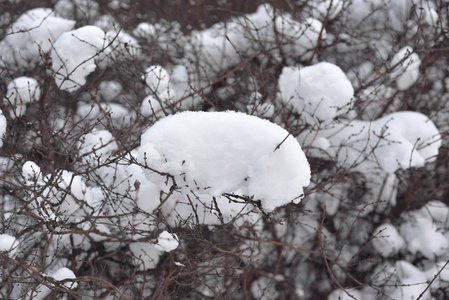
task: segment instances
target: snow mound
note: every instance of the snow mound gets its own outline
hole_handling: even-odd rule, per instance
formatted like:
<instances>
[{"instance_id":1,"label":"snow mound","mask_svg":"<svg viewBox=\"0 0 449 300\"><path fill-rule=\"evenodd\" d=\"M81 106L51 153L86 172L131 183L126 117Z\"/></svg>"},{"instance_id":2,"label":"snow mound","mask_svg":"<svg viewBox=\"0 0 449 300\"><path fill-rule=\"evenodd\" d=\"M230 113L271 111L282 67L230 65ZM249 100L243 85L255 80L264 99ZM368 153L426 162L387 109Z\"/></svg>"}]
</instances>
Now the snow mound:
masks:
<instances>
[{"instance_id":1,"label":"snow mound","mask_svg":"<svg viewBox=\"0 0 449 300\"><path fill-rule=\"evenodd\" d=\"M235 193L240 189L243 195L259 200L266 211L271 211L278 207L293 201L299 203L305 186L310 183L310 168L304 153L296 140L284 129L268 121L241 113L229 112L185 112L163 118L142 135L138 159L140 163L159 173L146 170L148 178L167 191L166 177L158 174L170 174L183 193L187 194L193 191L198 194L205 194L216 197L226 193Z\"/></svg>"},{"instance_id":2,"label":"snow mound","mask_svg":"<svg viewBox=\"0 0 449 300\"><path fill-rule=\"evenodd\" d=\"M6 101L10 103L14 107L10 111L11 118L19 117L25 114L28 103L38 101L41 95L41 91L38 82L33 78L22 76L24 77L19 77L10 82L7 87Z\"/></svg>"},{"instance_id":3,"label":"snow mound","mask_svg":"<svg viewBox=\"0 0 449 300\"><path fill-rule=\"evenodd\" d=\"M155 244L155 248L160 251L170 252L170 251L174 250L178 247L179 243L179 240L176 234L172 234L166 231L164 231L159 235L158 240L159 241Z\"/></svg>"},{"instance_id":4,"label":"snow mound","mask_svg":"<svg viewBox=\"0 0 449 300\"><path fill-rule=\"evenodd\" d=\"M52 62L52 69L56 74L55 81L60 89L70 91L75 91L86 84L86 77L96 69L96 64L94 60L98 53L105 45L105 33L99 28L95 26L86 26L67 32L61 35L55 43L51 54Z\"/></svg>"},{"instance_id":5,"label":"snow mound","mask_svg":"<svg viewBox=\"0 0 449 300\"><path fill-rule=\"evenodd\" d=\"M327 129L317 131L299 138L306 144L312 144L312 138L326 138L331 146L326 145L326 151L330 157L336 157L338 162L343 165L366 174L380 167L385 173L393 173L399 169L406 169L412 167L422 167L427 162L434 161L441 145L441 136L435 124L426 116L417 112L402 111L390 114L371 122L367 121L341 121L328 125Z\"/></svg>"},{"instance_id":6,"label":"snow mound","mask_svg":"<svg viewBox=\"0 0 449 300\"><path fill-rule=\"evenodd\" d=\"M0 252L8 253L6 254L13 259L16 255L18 250L18 240L14 237L10 235L6 234L0 234Z\"/></svg>"},{"instance_id":7,"label":"snow mound","mask_svg":"<svg viewBox=\"0 0 449 300\"><path fill-rule=\"evenodd\" d=\"M105 162L112 153L118 149L118 147L112 134L107 130L95 130L83 136L79 144L80 149L79 150L80 154L87 157L87 161L93 162L97 161L101 163Z\"/></svg>"},{"instance_id":8,"label":"snow mound","mask_svg":"<svg viewBox=\"0 0 449 300\"><path fill-rule=\"evenodd\" d=\"M32 161L28 161L23 165L22 170L22 175L27 182L35 183L40 181L42 176L41 171L38 165Z\"/></svg>"},{"instance_id":9,"label":"snow mound","mask_svg":"<svg viewBox=\"0 0 449 300\"><path fill-rule=\"evenodd\" d=\"M399 90L406 90L412 86L418 79L419 75L419 68L421 64L421 61L418 55L414 53L412 47L406 46L398 51L398 52L393 58L391 62L391 67L394 67L393 71L391 72L390 77L395 79L397 86Z\"/></svg>"},{"instance_id":10,"label":"snow mound","mask_svg":"<svg viewBox=\"0 0 449 300\"><path fill-rule=\"evenodd\" d=\"M354 95L354 90L350 82L346 77L345 73L337 66L326 62L322 62L317 64L299 69L295 67L284 67L281 75L279 78L279 89L281 93L281 98L284 103L292 105L305 121L310 124L329 122L336 117L348 112L351 101Z\"/></svg>"},{"instance_id":11,"label":"snow mound","mask_svg":"<svg viewBox=\"0 0 449 300\"><path fill-rule=\"evenodd\" d=\"M420 217L416 217L404 222L400 227L400 232L406 241L408 250L413 254L420 253L428 259L431 260L446 253L449 247L449 242L443 233L437 231L434 222L428 218Z\"/></svg>"},{"instance_id":12,"label":"snow mound","mask_svg":"<svg viewBox=\"0 0 449 300\"><path fill-rule=\"evenodd\" d=\"M65 267L59 269L50 276L51 278L52 276L55 281L61 281L65 280L70 279L76 280L76 277L73 271ZM36 289L35 294L33 291L29 297L35 300L43 300L48 298L52 291L52 289L48 288L52 286L51 285L47 286L43 285L39 285ZM78 283L74 281L69 281L62 284L69 289L75 289L78 285Z\"/></svg>"},{"instance_id":13,"label":"snow mound","mask_svg":"<svg viewBox=\"0 0 449 300\"><path fill-rule=\"evenodd\" d=\"M54 11L48 8L35 8L24 13L7 29L5 37L0 43L0 66L5 66L10 69L28 68L40 61L40 57L42 53L48 53L51 49L53 44L61 34L72 29L75 25L75 21L61 18L56 15Z\"/></svg>"},{"instance_id":14,"label":"snow mound","mask_svg":"<svg viewBox=\"0 0 449 300\"><path fill-rule=\"evenodd\" d=\"M54 7L55 11L60 15L65 18L74 19L82 17L84 19L91 21L98 17L99 13L99 4L92 0L58 0Z\"/></svg>"},{"instance_id":15,"label":"snow mound","mask_svg":"<svg viewBox=\"0 0 449 300\"><path fill-rule=\"evenodd\" d=\"M149 242L132 242L129 246L130 251L132 252L136 260L134 264L139 267L140 270L155 269L160 259L160 255L164 252L159 251L153 243Z\"/></svg>"},{"instance_id":16,"label":"snow mound","mask_svg":"<svg viewBox=\"0 0 449 300\"><path fill-rule=\"evenodd\" d=\"M7 121L5 116L3 114L1 110L0 113L0 147L4 146L3 145L3 138L6 132L7 126Z\"/></svg>"},{"instance_id":17,"label":"snow mound","mask_svg":"<svg viewBox=\"0 0 449 300\"><path fill-rule=\"evenodd\" d=\"M118 31L114 30L108 30L105 35L106 42L105 43L109 46L105 48L104 52L100 53L100 68L106 68L107 66L111 66L118 61L128 59L133 59L138 58L141 54L140 46L137 40L129 34L122 30Z\"/></svg>"},{"instance_id":18,"label":"snow mound","mask_svg":"<svg viewBox=\"0 0 449 300\"><path fill-rule=\"evenodd\" d=\"M148 87L146 90L147 93L151 93L150 92L159 94L167 90L169 86L170 77L168 71L162 67L158 65L154 65L147 68L143 77L142 78L145 82Z\"/></svg>"},{"instance_id":19,"label":"snow mound","mask_svg":"<svg viewBox=\"0 0 449 300\"><path fill-rule=\"evenodd\" d=\"M374 232L377 234L375 238L372 243L375 249L384 257L390 257L396 254L405 247L405 243L404 238L400 235L397 229L393 225L389 224L381 224Z\"/></svg>"},{"instance_id":20,"label":"snow mound","mask_svg":"<svg viewBox=\"0 0 449 300\"><path fill-rule=\"evenodd\" d=\"M72 270L69 269L64 267L64 268L59 269L51 276L57 281L62 281L68 279L76 279L76 277ZM72 282L68 282L63 284L68 288L76 288L78 284L76 282L70 283Z\"/></svg>"}]
</instances>

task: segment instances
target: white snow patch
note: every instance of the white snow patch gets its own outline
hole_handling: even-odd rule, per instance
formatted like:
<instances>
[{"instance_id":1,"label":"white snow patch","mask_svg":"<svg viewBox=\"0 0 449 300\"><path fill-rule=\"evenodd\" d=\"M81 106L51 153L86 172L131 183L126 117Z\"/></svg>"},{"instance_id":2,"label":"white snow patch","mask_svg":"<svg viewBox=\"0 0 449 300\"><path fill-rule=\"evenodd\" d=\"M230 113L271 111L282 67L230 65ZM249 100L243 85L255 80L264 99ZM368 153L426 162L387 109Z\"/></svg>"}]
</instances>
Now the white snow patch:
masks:
<instances>
[{"instance_id":1,"label":"white snow patch","mask_svg":"<svg viewBox=\"0 0 449 300\"><path fill-rule=\"evenodd\" d=\"M407 248L412 254L420 253L428 259L433 260L437 257L439 257L447 253L449 246L449 242L442 232L438 232L436 226L432 220L418 216L413 215L408 220L401 224L399 232L404 238L406 242Z\"/></svg>"},{"instance_id":2,"label":"white snow patch","mask_svg":"<svg viewBox=\"0 0 449 300\"><path fill-rule=\"evenodd\" d=\"M146 90L148 94L151 92L159 94L167 90L169 87L170 76L167 70L161 66L157 65L148 67L145 71L145 73L141 79L144 79L148 87Z\"/></svg>"},{"instance_id":3,"label":"white snow patch","mask_svg":"<svg viewBox=\"0 0 449 300\"><path fill-rule=\"evenodd\" d=\"M32 161L28 161L23 165L22 170L22 175L27 182L29 182L36 183L40 181L42 176L41 171L38 165Z\"/></svg>"},{"instance_id":4,"label":"white snow patch","mask_svg":"<svg viewBox=\"0 0 449 300\"><path fill-rule=\"evenodd\" d=\"M159 261L162 252L158 250L154 244L150 242L134 242L129 245L130 250L133 254L135 258L134 264L139 267L140 270L154 269Z\"/></svg>"},{"instance_id":5,"label":"white snow patch","mask_svg":"<svg viewBox=\"0 0 449 300\"><path fill-rule=\"evenodd\" d=\"M354 89L344 73L339 67L333 64L325 62L322 62L311 66L302 68L290 67L284 67L281 75L279 78L279 89L281 93L281 98L284 103L292 105L295 109L307 123L313 124L332 121L336 117L349 112L351 101L354 95Z\"/></svg>"},{"instance_id":6,"label":"white snow patch","mask_svg":"<svg viewBox=\"0 0 449 300\"><path fill-rule=\"evenodd\" d=\"M402 111L390 114L371 122L358 120L350 121L343 120L329 124L325 129L303 133L298 138L305 145L311 144L316 138L326 138L330 145L326 150L326 157L336 158L340 164L361 172L367 174L380 167L385 173L393 173L399 169L406 169L410 167L422 167L425 163L434 161L441 145L441 135L433 122L426 116L417 112ZM315 152L308 152L312 155L319 155Z\"/></svg>"},{"instance_id":7,"label":"white snow patch","mask_svg":"<svg viewBox=\"0 0 449 300\"><path fill-rule=\"evenodd\" d=\"M19 117L25 114L28 103L34 102L39 100L41 92L38 82L34 78L26 77L18 77L9 83L7 87L7 92L6 97L4 101L11 103L13 109L9 110L11 118Z\"/></svg>"},{"instance_id":8,"label":"white snow patch","mask_svg":"<svg viewBox=\"0 0 449 300\"><path fill-rule=\"evenodd\" d=\"M160 251L162 251L169 252L174 250L178 247L179 243L179 240L176 234L172 234L166 231L164 231L158 236L158 241L155 245L156 249Z\"/></svg>"},{"instance_id":9,"label":"white snow patch","mask_svg":"<svg viewBox=\"0 0 449 300\"><path fill-rule=\"evenodd\" d=\"M98 56L99 51L105 46L105 33L99 27L93 26L85 26L75 30L67 32L61 35L55 43L51 53L52 63L52 69L56 74L55 81L60 89L70 91L75 91L86 84L86 77L96 69L96 65L95 60Z\"/></svg>"},{"instance_id":10,"label":"white snow patch","mask_svg":"<svg viewBox=\"0 0 449 300\"><path fill-rule=\"evenodd\" d=\"M418 55L414 52L412 48L407 46L398 51L398 52L393 58L390 65L395 69L390 73L390 77L396 80L396 83L399 90L406 90L412 86L418 79L419 75L419 68L421 64L421 61Z\"/></svg>"},{"instance_id":11,"label":"white snow patch","mask_svg":"<svg viewBox=\"0 0 449 300\"><path fill-rule=\"evenodd\" d=\"M6 252L9 257L13 258L17 255L18 249L18 240L14 237L10 235L6 234L0 234L0 252Z\"/></svg>"},{"instance_id":12,"label":"white snow patch","mask_svg":"<svg viewBox=\"0 0 449 300\"><path fill-rule=\"evenodd\" d=\"M262 207L267 211L271 211L278 207L291 202L299 203L303 194L303 188L310 183L310 168L304 153L296 140L284 129L268 121L241 113L229 112L183 112L160 120L142 135L138 158L139 162L158 172L167 173L173 176L178 186L184 194L195 193L217 197L225 193L233 194L240 190L243 196L248 196L261 201ZM147 177L166 191L166 177L146 169Z\"/></svg>"},{"instance_id":13,"label":"white snow patch","mask_svg":"<svg viewBox=\"0 0 449 300\"><path fill-rule=\"evenodd\" d=\"M118 149L118 147L112 134L107 130L97 130L89 133L81 137L79 144L79 149L80 155L86 156L88 161L95 162L97 161L101 163L106 161L111 154Z\"/></svg>"},{"instance_id":14,"label":"white snow patch","mask_svg":"<svg viewBox=\"0 0 449 300\"><path fill-rule=\"evenodd\" d=\"M47 53L51 50L54 43L62 33L72 29L76 22L72 20L68 20L58 17L53 10L46 8L35 8L24 13L7 29L5 37L0 42L0 66L5 66L9 69L29 68L40 61L41 55Z\"/></svg>"},{"instance_id":15,"label":"white snow patch","mask_svg":"<svg viewBox=\"0 0 449 300\"><path fill-rule=\"evenodd\" d=\"M375 236L372 242L375 249L384 257L390 257L396 254L405 247L405 241L403 237L399 233L397 229L391 224L383 224L378 227L374 230Z\"/></svg>"}]
</instances>

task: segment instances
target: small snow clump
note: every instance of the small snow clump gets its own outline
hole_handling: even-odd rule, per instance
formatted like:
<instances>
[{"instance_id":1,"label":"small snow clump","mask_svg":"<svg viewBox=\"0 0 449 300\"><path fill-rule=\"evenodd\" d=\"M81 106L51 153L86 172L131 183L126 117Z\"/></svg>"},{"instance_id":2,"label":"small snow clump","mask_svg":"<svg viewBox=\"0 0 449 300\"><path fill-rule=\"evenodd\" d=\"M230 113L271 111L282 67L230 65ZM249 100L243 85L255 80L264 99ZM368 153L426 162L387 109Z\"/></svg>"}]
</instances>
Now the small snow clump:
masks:
<instances>
[{"instance_id":1,"label":"small snow clump","mask_svg":"<svg viewBox=\"0 0 449 300\"><path fill-rule=\"evenodd\" d=\"M391 78L395 79L398 89L402 91L406 90L412 86L418 79L419 75L419 68L421 64L421 61L418 54L414 53L412 47L406 46L398 51L398 52L393 58L390 65L394 68L390 75Z\"/></svg>"},{"instance_id":2,"label":"small snow clump","mask_svg":"<svg viewBox=\"0 0 449 300\"><path fill-rule=\"evenodd\" d=\"M308 124L313 124L332 121L336 117L344 114L348 112L354 94L354 90L351 83L346 77L345 73L337 66L326 62L322 62L311 66L302 68L290 67L284 67L281 75L279 78L279 87L281 94L281 98L284 103L292 106Z\"/></svg>"},{"instance_id":3,"label":"small snow clump","mask_svg":"<svg viewBox=\"0 0 449 300\"><path fill-rule=\"evenodd\" d=\"M61 35L55 43L51 53L52 63L52 69L56 74L55 81L60 89L70 91L75 91L86 84L86 77L96 69L96 64L95 59L98 55L99 51L105 46L105 33L99 28L95 26L85 26L75 30L67 32Z\"/></svg>"},{"instance_id":4,"label":"small snow clump","mask_svg":"<svg viewBox=\"0 0 449 300\"><path fill-rule=\"evenodd\" d=\"M33 78L22 76L24 77L19 77L10 82L7 87L7 92L5 100L6 102L11 104L12 108L9 112L11 117L12 118L19 117L24 115L26 111L28 103L34 102L39 100L41 92L38 82Z\"/></svg>"},{"instance_id":5,"label":"small snow clump","mask_svg":"<svg viewBox=\"0 0 449 300\"><path fill-rule=\"evenodd\" d=\"M178 247L179 243L179 240L176 234L172 234L166 231L164 231L158 236L158 241L155 245L156 249L160 251L162 251L169 252L174 250Z\"/></svg>"},{"instance_id":6,"label":"small snow clump","mask_svg":"<svg viewBox=\"0 0 449 300\"><path fill-rule=\"evenodd\" d=\"M9 257L13 258L17 255L18 247L18 240L14 237L10 235L6 234L0 234L0 252L2 252L6 253Z\"/></svg>"}]
</instances>

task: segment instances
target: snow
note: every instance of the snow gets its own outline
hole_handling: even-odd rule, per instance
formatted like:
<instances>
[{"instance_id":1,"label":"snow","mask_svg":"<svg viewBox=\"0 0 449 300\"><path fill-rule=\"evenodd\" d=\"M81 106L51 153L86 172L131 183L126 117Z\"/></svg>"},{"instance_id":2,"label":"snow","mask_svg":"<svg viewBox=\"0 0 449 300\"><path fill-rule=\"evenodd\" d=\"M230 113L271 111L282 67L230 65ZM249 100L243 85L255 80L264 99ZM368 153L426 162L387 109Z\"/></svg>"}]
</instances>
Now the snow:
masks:
<instances>
[{"instance_id":1,"label":"snow","mask_svg":"<svg viewBox=\"0 0 449 300\"><path fill-rule=\"evenodd\" d=\"M19 117L25 114L27 108L27 104L33 102L38 101L41 95L41 91L38 83L36 79L28 77L22 76L15 79L8 84L7 89L6 97L4 101L11 104L12 107L10 111L9 111L11 118Z\"/></svg>"},{"instance_id":2,"label":"snow","mask_svg":"<svg viewBox=\"0 0 449 300\"><path fill-rule=\"evenodd\" d=\"M54 277L52 278L57 281L62 281L67 279L71 279L76 280L76 277L73 271L65 267L63 267L54 272L50 277ZM53 290L48 287L49 286L43 285L39 285L36 289L36 291L31 294L32 299L38 300L42 300L47 299L47 298ZM75 289L78 285L78 283L73 281L69 281L62 284L69 289Z\"/></svg>"},{"instance_id":3,"label":"snow","mask_svg":"<svg viewBox=\"0 0 449 300\"><path fill-rule=\"evenodd\" d=\"M100 286L79 283L73 271L68 269L97 256L108 282L125 282L131 289L122 290L129 299L168 292L156 286L170 262L192 275L191 296L208 297L273 299L295 297L307 299L319 296L329 299L417 299L437 273L442 271L429 288L436 298L448 288L449 210L444 186L440 186L446 175L444 152L447 148L449 83L444 58L432 49L441 44L445 36L444 1L372 0L331 0L291 1L288 11L264 3L254 13L240 14L206 28L200 19L196 30L142 11L127 19L126 12L133 9L130 1L54 0L52 8L37 8L20 15L8 8L0 13L0 68L3 105L0 114L0 146L6 145L0 167L2 181L0 254L11 262L1 267L12 283L0 287L0 294L12 299L46 299L56 295L55 281L68 288L79 288L79 294L115 297ZM346 288L338 290L316 259L320 248L316 235L320 232L326 252L331 255L333 277ZM29 266L39 282L23 281L23 270L13 263L20 254L20 266ZM409 175L420 176L429 193L419 194L424 186L407 186ZM11 0L20 12L34 5L22 0ZM96 263L82 271L84 275L95 275ZM355 285L351 277L362 274L363 286ZM193 9L198 16L209 10L201 5ZM313 175L305 154L313 158ZM226 7L217 18L232 13ZM185 291L174 285L176 297ZM218 6L225 8L229 1L220 0ZM249 275L245 288L238 285ZM408 168L427 168L409 173ZM252 115L228 111L233 108ZM429 292L420 299L431 299Z\"/></svg>"},{"instance_id":4,"label":"snow","mask_svg":"<svg viewBox=\"0 0 449 300\"><path fill-rule=\"evenodd\" d=\"M449 216L449 207L447 207L447 205L440 201L436 200L433 200L428 202L419 210L419 214L424 217L428 219L433 221L438 228L444 228L444 229L448 228Z\"/></svg>"},{"instance_id":5,"label":"snow","mask_svg":"<svg viewBox=\"0 0 449 300\"><path fill-rule=\"evenodd\" d=\"M80 17L85 20L92 20L98 17L99 11L99 4L92 0L58 0L54 7L55 11L61 16L65 18L71 19L80 18Z\"/></svg>"},{"instance_id":6,"label":"snow","mask_svg":"<svg viewBox=\"0 0 449 300\"><path fill-rule=\"evenodd\" d=\"M100 63L99 64L101 68L105 68L108 66L113 65L118 61L127 59L137 59L141 55L140 46L136 39L132 36L123 30L108 30L105 35L105 45L108 45L104 50L99 56Z\"/></svg>"},{"instance_id":7,"label":"snow","mask_svg":"<svg viewBox=\"0 0 449 300\"><path fill-rule=\"evenodd\" d=\"M101 81L98 87L99 91L98 91L101 96L105 101L110 102L117 99L123 91L123 87L121 83L117 81Z\"/></svg>"},{"instance_id":8,"label":"snow","mask_svg":"<svg viewBox=\"0 0 449 300\"><path fill-rule=\"evenodd\" d=\"M69 269L64 267L64 268L59 269L55 272L53 273L51 277L52 277L57 281L62 281L68 279L76 279L76 277L72 270ZM72 289L76 288L78 284L75 282L68 282L64 283L65 288L66 287Z\"/></svg>"},{"instance_id":9,"label":"snow","mask_svg":"<svg viewBox=\"0 0 449 300\"><path fill-rule=\"evenodd\" d=\"M0 147L4 146L3 145L3 139L5 135L7 127L7 121L5 116L4 116L2 111L0 111Z\"/></svg>"},{"instance_id":10,"label":"snow","mask_svg":"<svg viewBox=\"0 0 449 300\"><path fill-rule=\"evenodd\" d=\"M399 233L397 229L393 225L389 224L382 224L375 229L374 234L375 232L375 237L372 242L375 249L379 252L381 256L386 257L390 257L394 255L399 254L397 253L405 248L405 241L403 237Z\"/></svg>"},{"instance_id":11,"label":"snow","mask_svg":"<svg viewBox=\"0 0 449 300\"><path fill-rule=\"evenodd\" d=\"M51 50L54 43L61 34L72 29L75 25L75 21L61 18L56 15L54 11L48 8L34 8L21 15L6 31L6 35L0 43L0 53L2 53L0 60L0 66L5 66L10 69L23 68L27 69L40 62L42 53L47 53Z\"/></svg>"},{"instance_id":12,"label":"snow","mask_svg":"<svg viewBox=\"0 0 449 300\"><path fill-rule=\"evenodd\" d=\"M55 73L55 81L60 89L70 91L75 91L86 84L86 77L96 69L95 57L105 45L105 33L99 28L95 26L85 26L75 30L64 33L57 39L51 53L52 65L52 69Z\"/></svg>"},{"instance_id":13,"label":"snow","mask_svg":"<svg viewBox=\"0 0 449 300\"><path fill-rule=\"evenodd\" d=\"M156 247L156 245L150 242L134 242L129 245L130 250L135 258L135 265L139 267L140 271L141 270L155 269L160 259L160 255L164 252L159 251Z\"/></svg>"},{"instance_id":14,"label":"snow","mask_svg":"<svg viewBox=\"0 0 449 300\"><path fill-rule=\"evenodd\" d=\"M164 231L160 234L159 235L158 240L156 244L155 243L155 248L160 251L169 252L174 250L178 247L179 243L179 240L176 234L172 234L166 231Z\"/></svg>"},{"instance_id":15,"label":"snow","mask_svg":"<svg viewBox=\"0 0 449 300\"><path fill-rule=\"evenodd\" d=\"M332 20L336 18L340 13L343 10L344 2L343 0L327 0L323 1L315 1L311 3L310 8L311 9L310 13L311 15L316 17L322 21L326 20L326 15L329 20Z\"/></svg>"},{"instance_id":16,"label":"snow","mask_svg":"<svg viewBox=\"0 0 449 300\"><path fill-rule=\"evenodd\" d=\"M85 156L87 161L96 162L102 163L106 161L111 154L118 149L118 147L114 138L111 133L107 130L96 130L88 133L80 138L79 147L79 151L80 155Z\"/></svg>"},{"instance_id":17,"label":"snow","mask_svg":"<svg viewBox=\"0 0 449 300\"><path fill-rule=\"evenodd\" d=\"M106 165L97 169L96 174L102 181L105 186L112 188L119 197L120 201L108 201L105 203L101 202L93 206L101 208L104 205L112 212L118 212L121 214L128 214L134 211L136 205L145 212L149 214L153 213L153 210L156 209L160 202L160 189L153 183L147 179L141 167L135 164L130 164L122 160L117 160L116 165L112 164Z\"/></svg>"},{"instance_id":18,"label":"snow","mask_svg":"<svg viewBox=\"0 0 449 300\"><path fill-rule=\"evenodd\" d=\"M199 31L193 31L190 37L190 43L186 43L184 51L187 55L187 64L192 64L193 73L196 73L197 79L194 83L196 88L205 87L215 75L241 62L242 58L266 51L272 52L272 55L281 59L281 52L286 57L306 60L310 58L317 43L323 25L318 19L310 18L300 21L295 19L289 14L276 11L268 4L262 4L254 13L232 19L226 23L218 23L205 30ZM323 40L326 36L326 32L324 29L320 35ZM279 48L272 47L279 44Z\"/></svg>"},{"instance_id":19,"label":"snow","mask_svg":"<svg viewBox=\"0 0 449 300\"><path fill-rule=\"evenodd\" d=\"M278 81L282 101L286 104L290 104L300 114L302 119L308 123L313 124L332 121L336 117L344 114L348 112L354 93L354 89L344 73L339 67L333 64L325 62L322 62L311 66L302 68L290 67L284 67Z\"/></svg>"},{"instance_id":20,"label":"snow","mask_svg":"<svg viewBox=\"0 0 449 300\"><path fill-rule=\"evenodd\" d=\"M31 161L26 161L22 168L22 175L26 181L33 183L38 183L41 179L41 171L38 165L35 163Z\"/></svg>"},{"instance_id":21,"label":"snow","mask_svg":"<svg viewBox=\"0 0 449 300\"><path fill-rule=\"evenodd\" d=\"M85 206L93 200L88 198L86 193L87 187L82 177L78 175L75 175L71 172L64 170L55 175L54 182L52 182L51 176L47 175L43 181L46 182L51 182L53 183L47 187L38 195L37 200L42 206L46 206L46 210L42 214L50 218L54 218L53 212L55 212L56 216L60 215L70 219L75 218L83 213L85 208L89 212L92 208Z\"/></svg>"},{"instance_id":22,"label":"snow","mask_svg":"<svg viewBox=\"0 0 449 300\"><path fill-rule=\"evenodd\" d=\"M6 234L0 234L0 252L6 252L9 257L13 258L17 255L19 244L18 246L19 241L14 237L10 235Z\"/></svg>"},{"instance_id":23,"label":"snow","mask_svg":"<svg viewBox=\"0 0 449 300\"><path fill-rule=\"evenodd\" d=\"M144 116L154 116L157 118L163 117L168 114L174 109L173 102L175 95L168 89L158 94L150 94L142 101L140 109L140 113Z\"/></svg>"},{"instance_id":24,"label":"snow","mask_svg":"<svg viewBox=\"0 0 449 300\"><path fill-rule=\"evenodd\" d=\"M349 13L348 18L349 23L353 25L358 26L362 29L369 28L373 30L374 28L379 29L391 30L391 28L398 32L403 32L406 24L406 21L411 9L411 2L407 0L374 0L370 1L360 0L353 0L348 8Z\"/></svg>"},{"instance_id":25,"label":"snow","mask_svg":"<svg viewBox=\"0 0 449 300\"><path fill-rule=\"evenodd\" d=\"M155 36L156 32L155 26L152 24L144 22L142 22L137 25L137 27L133 30L132 34L139 38L151 39Z\"/></svg>"},{"instance_id":26,"label":"snow","mask_svg":"<svg viewBox=\"0 0 449 300\"><path fill-rule=\"evenodd\" d=\"M355 299L360 300L364 299L361 294L357 289L351 288L349 288L344 290L338 289L333 291L328 295L327 300L346 300Z\"/></svg>"},{"instance_id":27,"label":"snow","mask_svg":"<svg viewBox=\"0 0 449 300\"><path fill-rule=\"evenodd\" d=\"M371 122L358 120L348 121L342 120L329 124L326 129L309 132L299 137L306 145L313 142L312 138L326 138L331 146L325 144L325 151L332 157L336 157L338 162L342 165L351 167L360 172L367 174L380 167L385 173L393 173L399 169L406 169L410 167L422 167L425 163L434 161L441 145L441 135L433 122L427 117L421 113L404 111L390 114Z\"/></svg>"},{"instance_id":28,"label":"snow","mask_svg":"<svg viewBox=\"0 0 449 300\"><path fill-rule=\"evenodd\" d=\"M326 39L327 33L325 29L321 32L323 25L319 20L312 18L306 18L304 22L299 22L293 19L291 15L287 14L284 14L276 17L275 22L276 34L280 34L280 37L282 53L292 58L297 57L303 60L308 60L312 57L313 51L317 44L320 38L320 32L322 40Z\"/></svg>"},{"instance_id":29,"label":"snow","mask_svg":"<svg viewBox=\"0 0 449 300\"><path fill-rule=\"evenodd\" d=\"M435 275L439 273L439 275L436 280L434 280L434 281L430 287L431 290L444 289L446 288L447 284L448 281L449 283L449 269L447 265L446 266L447 261L439 261L437 262L436 262L429 268L424 271L427 281L429 282L434 279L435 276Z\"/></svg>"},{"instance_id":30,"label":"snow","mask_svg":"<svg viewBox=\"0 0 449 300\"><path fill-rule=\"evenodd\" d=\"M412 86L418 79L420 74L419 69L421 62L419 56L415 53L411 47L407 46L398 51L391 61L391 67L395 69L390 73L390 77L396 80L396 83L399 90L406 90Z\"/></svg>"},{"instance_id":31,"label":"snow","mask_svg":"<svg viewBox=\"0 0 449 300\"><path fill-rule=\"evenodd\" d=\"M395 265L395 269L391 272L394 274L391 280L392 285L388 290L388 295L393 299L402 299L404 300L417 299L425 289L428 283L426 277L425 273L420 270L416 267L410 263L406 261L397 261ZM429 291L428 291L419 299L425 300L429 300L431 299Z\"/></svg>"},{"instance_id":32,"label":"snow","mask_svg":"<svg viewBox=\"0 0 449 300\"><path fill-rule=\"evenodd\" d=\"M242 189L241 195L248 196L260 201L264 210L269 211L293 201L299 204L304 187L308 185L310 180L310 168L304 153L296 140L284 129L268 121L244 114L230 112L186 112L166 117L155 124L142 135L138 158L140 163L149 167L146 173L149 179L165 190L170 187L165 184L165 177L158 174L170 174L183 194L195 193L217 197L225 193L233 194Z\"/></svg>"},{"instance_id":33,"label":"snow","mask_svg":"<svg viewBox=\"0 0 449 300\"><path fill-rule=\"evenodd\" d=\"M449 242L442 232L438 232L433 221L427 218L417 216L413 216L401 224L399 231L406 241L408 251L413 254L420 253L429 260L432 260L446 253L449 247Z\"/></svg>"},{"instance_id":34,"label":"snow","mask_svg":"<svg viewBox=\"0 0 449 300\"><path fill-rule=\"evenodd\" d=\"M144 75L141 79L144 79L147 86L148 86L147 93L154 93L159 94L167 90L169 86L170 78L168 71L159 65L154 65L147 68Z\"/></svg>"}]
</instances>

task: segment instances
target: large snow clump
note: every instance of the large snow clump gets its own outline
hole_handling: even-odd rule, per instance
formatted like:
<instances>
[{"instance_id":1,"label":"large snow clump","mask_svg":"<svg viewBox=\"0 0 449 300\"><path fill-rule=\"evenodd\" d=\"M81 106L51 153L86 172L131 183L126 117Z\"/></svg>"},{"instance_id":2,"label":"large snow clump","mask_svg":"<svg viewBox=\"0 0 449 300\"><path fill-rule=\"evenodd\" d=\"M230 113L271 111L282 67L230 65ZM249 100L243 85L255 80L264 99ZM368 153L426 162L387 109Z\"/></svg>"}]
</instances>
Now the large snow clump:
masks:
<instances>
[{"instance_id":1,"label":"large snow clump","mask_svg":"<svg viewBox=\"0 0 449 300\"><path fill-rule=\"evenodd\" d=\"M266 120L236 112L184 112L164 118L155 124L142 135L138 159L140 163L148 166L147 175L164 190L168 190L165 174L169 174L185 195L191 192L217 197L225 193L236 193L259 200L264 210L269 211L292 201L298 204L303 193L303 188L310 183L310 168L304 153L296 140L284 129Z\"/></svg>"}]
</instances>

